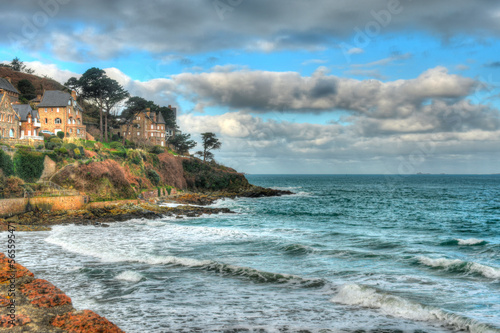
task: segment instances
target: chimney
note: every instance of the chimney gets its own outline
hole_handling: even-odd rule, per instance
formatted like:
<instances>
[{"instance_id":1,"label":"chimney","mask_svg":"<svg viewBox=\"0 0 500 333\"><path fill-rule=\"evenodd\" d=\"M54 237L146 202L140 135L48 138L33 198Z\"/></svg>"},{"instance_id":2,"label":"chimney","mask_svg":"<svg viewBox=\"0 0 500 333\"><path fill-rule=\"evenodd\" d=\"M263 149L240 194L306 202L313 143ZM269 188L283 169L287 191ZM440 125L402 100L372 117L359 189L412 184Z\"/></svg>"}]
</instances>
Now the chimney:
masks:
<instances>
[{"instance_id":1,"label":"chimney","mask_svg":"<svg viewBox=\"0 0 500 333\"><path fill-rule=\"evenodd\" d=\"M37 95L37 100L40 100L41 102L42 96L43 95Z\"/></svg>"},{"instance_id":2,"label":"chimney","mask_svg":"<svg viewBox=\"0 0 500 333\"><path fill-rule=\"evenodd\" d=\"M76 101L77 95L75 90L72 90L71 93L72 98Z\"/></svg>"}]
</instances>

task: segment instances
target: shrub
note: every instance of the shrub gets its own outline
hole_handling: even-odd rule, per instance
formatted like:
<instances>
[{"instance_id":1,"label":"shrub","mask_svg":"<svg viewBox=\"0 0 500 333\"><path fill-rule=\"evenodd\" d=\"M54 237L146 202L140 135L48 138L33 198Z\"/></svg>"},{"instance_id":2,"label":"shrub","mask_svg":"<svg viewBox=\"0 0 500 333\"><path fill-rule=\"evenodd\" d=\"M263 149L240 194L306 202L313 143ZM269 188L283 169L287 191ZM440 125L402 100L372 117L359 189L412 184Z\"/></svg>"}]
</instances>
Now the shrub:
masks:
<instances>
[{"instance_id":1,"label":"shrub","mask_svg":"<svg viewBox=\"0 0 500 333\"><path fill-rule=\"evenodd\" d=\"M45 148L49 150L53 150L59 147L60 145L56 143L52 142L46 142L45 144Z\"/></svg>"},{"instance_id":2,"label":"shrub","mask_svg":"<svg viewBox=\"0 0 500 333\"><path fill-rule=\"evenodd\" d=\"M62 140L65 136L64 132L60 131L57 133L57 137L61 139Z\"/></svg>"},{"instance_id":3,"label":"shrub","mask_svg":"<svg viewBox=\"0 0 500 333\"><path fill-rule=\"evenodd\" d=\"M16 174L22 179L27 182L36 182L40 177L43 171L44 167L44 157L45 155L39 152L34 152L23 150L19 150L15 153L13 161L15 168Z\"/></svg>"},{"instance_id":4,"label":"shrub","mask_svg":"<svg viewBox=\"0 0 500 333\"><path fill-rule=\"evenodd\" d=\"M152 147L149 151L150 153L155 154L160 154L164 152L164 149L160 146L156 146Z\"/></svg>"},{"instance_id":5,"label":"shrub","mask_svg":"<svg viewBox=\"0 0 500 333\"><path fill-rule=\"evenodd\" d=\"M111 138L112 141L120 141L120 137L116 134L113 134Z\"/></svg>"},{"instance_id":6,"label":"shrub","mask_svg":"<svg viewBox=\"0 0 500 333\"><path fill-rule=\"evenodd\" d=\"M143 161L143 160L140 153L137 151L134 150L129 152L128 156L131 162L132 163L137 165L141 165Z\"/></svg>"},{"instance_id":7,"label":"shrub","mask_svg":"<svg viewBox=\"0 0 500 333\"><path fill-rule=\"evenodd\" d=\"M0 169L3 170L3 175L6 177L12 176L14 173L14 165L12 161L11 157L2 150L0 150Z\"/></svg>"},{"instance_id":8,"label":"shrub","mask_svg":"<svg viewBox=\"0 0 500 333\"><path fill-rule=\"evenodd\" d=\"M112 142L111 142L109 146L111 147L109 148L116 149L123 149L123 146L121 142L114 141Z\"/></svg>"},{"instance_id":9,"label":"shrub","mask_svg":"<svg viewBox=\"0 0 500 333\"><path fill-rule=\"evenodd\" d=\"M16 143L15 148L21 149L32 150L32 147L28 145L17 144Z\"/></svg>"},{"instance_id":10,"label":"shrub","mask_svg":"<svg viewBox=\"0 0 500 333\"><path fill-rule=\"evenodd\" d=\"M127 155L126 151L110 151L110 152L112 155L120 157L125 159L127 156Z\"/></svg>"},{"instance_id":11,"label":"shrub","mask_svg":"<svg viewBox=\"0 0 500 333\"><path fill-rule=\"evenodd\" d=\"M23 197L24 195L24 188L21 186L24 185L24 181L21 179L17 177L12 176L4 180L3 194L4 193L4 198L10 198Z\"/></svg>"},{"instance_id":12,"label":"shrub","mask_svg":"<svg viewBox=\"0 0 500 333\"><path fill-rule=\"evenodd\" d=\"M51 138L50 141L51 142L59 144L62 144L62 139L58 138ZM58 132L61 133L63 132Z\"/></svg>"},{"instance_id":13,"label":"shrub","mask_svg":"<svg viewBox=\"0 0 500 333\"><path fill-rule=\"evenodd\" d=\"M56 150L55 151L60 154L62 155L64 154L68 154L68 150L66 148L62 147L63 148L60 148Z\"/></svg>"},{"instance_id":14,"label":"shrub","mask_svg":"<svg viewBox=\"0 0 500 333\"><path fill-rule=\"evenodd\" d=\"M125 140L125 148L134 149L136 148L136 146L135 142L127 140Z\"/></svg>"},{"instance_id":15,"label":"shrub","mask_svg":"<svg viewBox=\"0 0 500 333\"><path fill-rule=\"evenodd\" d=\"M41 145L37 145L36 149L41 150L44 148L44 145L40 144Z\"/></svg>"},{"instance_id":16,"label":"shrub","mask_svg":"<svg viewBox=\"0 0 500 333\"><path fill-rule=\"evenodd\" d=\"M160 177L158 173L155 170L149 169L146 170L146 175L149 180L150 180L153 185L158 185L160 181Z\"/></svg>"}]
</instances>

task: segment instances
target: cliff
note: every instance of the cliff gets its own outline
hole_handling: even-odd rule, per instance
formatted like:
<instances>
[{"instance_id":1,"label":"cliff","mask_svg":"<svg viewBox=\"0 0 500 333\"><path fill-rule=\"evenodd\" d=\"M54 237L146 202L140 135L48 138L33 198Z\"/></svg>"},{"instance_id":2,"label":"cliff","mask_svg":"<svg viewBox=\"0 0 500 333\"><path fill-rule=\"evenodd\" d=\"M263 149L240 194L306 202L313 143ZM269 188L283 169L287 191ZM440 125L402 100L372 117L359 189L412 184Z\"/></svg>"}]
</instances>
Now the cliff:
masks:
<instances>
[{"instance_id":1,"label":"cliff","mask_svg":"<svg viewBox=\"0 0 500 333\"><path fill-rule=\"evenodd\" d=\"M106 332L113 333L124 332L111 322L90 310L77 311L72 305L71 299L58 288L46 280L35 278L34 274L18 263L13 264L4 254L0 252L0 332L33 332L56 333L66 332L75 333L83 332L90 333Z\"/></svg>"}]
</instances>

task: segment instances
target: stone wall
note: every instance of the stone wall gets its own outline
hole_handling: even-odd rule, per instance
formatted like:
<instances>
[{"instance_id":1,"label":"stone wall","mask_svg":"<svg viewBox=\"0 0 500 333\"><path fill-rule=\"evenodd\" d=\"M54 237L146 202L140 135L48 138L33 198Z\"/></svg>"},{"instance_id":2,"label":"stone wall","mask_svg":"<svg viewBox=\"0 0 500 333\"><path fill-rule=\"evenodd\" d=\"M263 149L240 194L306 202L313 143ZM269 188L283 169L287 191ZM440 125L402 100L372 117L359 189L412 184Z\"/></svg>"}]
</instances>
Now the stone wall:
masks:
<instances>
[{"instance_id":1,"label":"stone wall","mask_svg":"<svg viewBox=\"0 0 500 333\"><path fill-rule=\"evenodd\" d=\"M26 198L4 199L0 200L0 216L10 216L16 214L20 214L26 211L28 203L33 207L38 206L40 209L53 211L64 210L73 210L82 209L88 201L87 196L63 196L59 197L46 197Z\"/></svg>"}]
</instances>

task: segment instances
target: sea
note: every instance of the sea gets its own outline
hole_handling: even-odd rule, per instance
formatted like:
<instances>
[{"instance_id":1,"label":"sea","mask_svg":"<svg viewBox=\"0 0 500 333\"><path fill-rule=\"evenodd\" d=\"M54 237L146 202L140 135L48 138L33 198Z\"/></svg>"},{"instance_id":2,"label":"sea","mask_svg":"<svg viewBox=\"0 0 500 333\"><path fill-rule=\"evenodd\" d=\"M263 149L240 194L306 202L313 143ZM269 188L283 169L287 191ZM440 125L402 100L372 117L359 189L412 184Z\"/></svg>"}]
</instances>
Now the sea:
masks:
<instances>
[{"instance_id":1,"label":"sea","mask_svg":"<svg viewBox=\"0 0 500 333\"><path fill-rule=\"evenodd\" d=\"M500 175L422 175L400 176L372 175L248 175L251 184L291 191L296 194L278 197L225 199L217 201L212 207L226 207L237 213L177 219L173 217L154 220L139 219L110 224L109 228L71 225L55 226L50 232L17 232L17 260L41 278L49 280L68 294L76 309L90 309L107 318L127 332L468 332L500 332Z\"/></svg>"}]
</instances>

